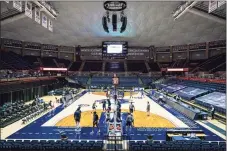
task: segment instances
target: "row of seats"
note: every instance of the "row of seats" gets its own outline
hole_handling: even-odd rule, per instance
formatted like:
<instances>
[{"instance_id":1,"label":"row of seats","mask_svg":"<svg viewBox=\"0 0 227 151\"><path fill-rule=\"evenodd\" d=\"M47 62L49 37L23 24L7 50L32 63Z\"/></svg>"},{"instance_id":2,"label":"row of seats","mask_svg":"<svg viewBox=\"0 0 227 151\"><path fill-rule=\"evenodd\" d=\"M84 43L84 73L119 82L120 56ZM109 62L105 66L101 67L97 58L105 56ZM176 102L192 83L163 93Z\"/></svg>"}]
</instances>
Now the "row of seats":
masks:
<instances>
[{"instance_id":1,"label":"row of seats","mask_svg":"<svg viewBox=\"0 0 227 151\"><path fill-rule=\"evenodd\" d=\"M31 68L30 64L28 62L24 61L22 57L19 55L13 52L8 52L3 51L1 52L1 56L0 60L9 66L6 66L10 69L11 69L15 70L13 69L26 70L30 70Z\"/></svg>"},{"instance_id":2,"label":"row of seats","mask_svg":"<svg viewBox=\"0 0 227 151\"><path fill-rule=\"evenodd\" d=\"M107 62L105 65L105 71L112 72L124 72L125 70L124 63L122 62Z\"/></svg>"},{"instance_id":3,"label":"row of seats","mask_svg":"<svg viewBox=\"0 0 227 151\"><path fill-rule=\"evenodd\" d=\"M128 71L133 71L138 72L138 71L146 73L148 72L147 69L146 65L145 65L144 61L141 62L129 61L128 60L127 65Z\"/></svg>"},{"instance_id":4,"label":"row of seats","mask_svg":"<svg viewBox=\"0 0 227 151\"><path fill-rule=\"evenodd\" d=\"M157 84L157 88L161 89L162 88L163 88L161 84L170 85L175 84L184 85L188 87L193 87L201 89L203 89L207 90L211 92L216 91L220 92L225 93L226 89L226 85L225 84L213 83L202 82L189 80L185 80L171 79L163 79L163 80L158 83L160 84Z\"/></svg>"},{"instance_id":5,"label":"row of seats","mask_svg":"<svg viewBox=\"0 0 227 151\"><path fill-rule=\"evenodd\" d=\"M72 151L77 151L75 150L82 151L80 150L86 151L90 150L95 151L99 151L103 149L103 141L70 141L56 140L58 141L52 140L35 140L29 141L31 140L27 140L21 141L23 140L19 140L13 141L15 140L10 140L4 141L6 140L0 140L0 149L1 151L12 150L18 151L19 150L27 150L32 151L37 150L53 150L53 151L57 150Z\"/></svg>"},{"instance_id":6,"label":"row of seats","mask_svg":"<svg viewBox=\"0 0 227 151\"><path fill-rule=\"evenodd\" d=\"M69 60L63 59L59 59L55 57L45 57L41 58L36 56L23 56L23 57L13 52L6 52L2 51L1 58L0 57L1 63L0 69L11 69L28 70L37 68L41 66L48 67L63 67L67 68L69 66L70 62ZM54 60L54 58L56 60L56 64ZM40 60L41 62L38 61Z\"/></svg>"},{"instance_id":7,"label":"row of seats","mask_svg":"<svg viewBox=\"0 0 227 151\"><path fill-rule=\"evenodd\" d=\"M84 66L82 70L85 71L102 71L102 62L85 62Z\"/></svg>"},{"instance_id":8,"label":"row of seats","mask_svg":"<svg viewBox=\"0 0 227 151\"><path fill-rule=\"evenodd\" d=\"M225 151L226 149L226 142L216 142L198 141L165 141L161 142L157 141L153 142L145 141L147 142L140 141L134 142L136 141L130 141L129 144L129 150L132 151L164 151L165 150L170 151Z\"/></svg>"},{"instance_id":9,"label":"row of seats","mask_svg":"<svg viewBox=\"0 0 227 151\"><path fill-rule=\"evenodd\" d=\"M43 108L39 108L39 107L36 109L38 110L33 113L28 115L24 118L22 120L23 123L21 124L26 124L28 122L32 120L43 113L43 112L47 110Z\"/></svg>"},{"instance_id":10,"label":"row of seats","mask_svg":"<svg viewBox=\"0 0 227 151\"><path fill-rule=\"evenodd\" d=\"M4 104L2 108L1 106L0 113L1 117L0 122L1 127L4 127L17 121L21 119L30 115L32 115L37 112L42 108L45 110L47 109L42 106L43 105L35 105L29 104L25 105L23 101L19 101L21 102L10 103ZM39 114L41 114L40 112Z\"/></svg>"},{"instance_id":11,"label":"row of seats","mask_svg":"<svg viewBox=\"0 0 227 151\"><path fill-rule=\"evenodd\" d=\"M78 82L82 84L82 85L86 85L88 81L89 77L87 76L78 76L73 79L80 81Z\"/></svg>"},{"instance_id":12,"label":"row of seats","mask_svg":"<svg viewBox=\"0 0 227 151\"><path fill-rule=\"evenodd\" d=\"M97 86L95 87L99 86L102 87L102 86L104 87L113 85L112 84L112 77L104 76L106 77L100 77L94 76L93 78L92 76L91 82L91 86ZM140 85L137 77L119 77L119 86L124 87L139 87L142 85ZM72 76L72 79L79 81L80 83L84 85L89 84L88 82L87 84L89 77L87 76Z\"/></svg>"},{"instance_id":13,"label":"row of seats","mask_svg":"<svg viewBox=\"0 0 227 151\"><path fill-rule=\"evenodd\" d=\"M0 79L6 79L19 78L32 77L32 75L30 74L19 72L13 72L9 73L5 73L0 75Z\"/></svg>"},{"instance_id":14,"label":"row of seats","mask_svg":"<svg viewBox=\"0 0 227 151\"><path fill-rule=\"evenodd\" d=\"M91 84L91 86L96 86L100 87L105 86L103 87L107 86L111 86L112 84L112 78L110 77L92 77Z\"/></svg>"},{"instance_id":15,"label":"row of seats","mask_svg":"<svg viewBox=\"0 0 227 151\"><path fill-rule=\"evenodd\" d=\"M137 77L120 77L119 80L119 86L122 87L140 87L140 85Z\"/></svg>"},{"instance_id":16,"label":"row of seats","mask_svg":"<svg viewBox=\"0 0 227 151\"><path fill-rule=\"evenodd\" d=\"M152 82L152 78L150 77L140 77L141 81L142 79L143 84L147 85Z\"/></svg>"},{"instance_id":17,"label":"row of seats","mask_svg":"<svg viewBox=\"0 0 227 151\"><path fill-rule=\"evenodd\" d=\"M75 62L73 62L73 63L69 69L71 71L79 71L80 67L82 63L83 62L77 61Z\"/></svg>"},{"instance_id":18,"label":"row of seats","mask_svg":"<svg viewBox=\"0 0 227 151\"><path fill-rule=\"evenodd\" d=\"M226 85L225 84L211 83L203 82L195 81L185 80L181 80L183 81L179 81L178 84L183 85L190 87L194 87L207 90L212 91L216 91L225 93L226 89Z\"/></svg>"},{"instance_id":19,"label":"row of seats","mask_svg":"<svg viewBox=\"0 0 227 151\"><path fill-rule=\"evenodd\" d=\"M221 64L226 62L226 53L218 55L217 55L213 57L212 57L200 65L197 66L201 69L200 70L208 71L211 70L215 68Z\"/></svg>"},{"instance_id":20,"label":"row of seats","mask_svg":"<svg viewBox=\"0 0 227 151\"><path fill-rule=\"evenodd\" d=\"M52 67L56 68L57 66L57 65L54 61L55 58L53 57L44 57L42 58L41 59L42 63L44 67Z\"/></svg>"}]
</instances>

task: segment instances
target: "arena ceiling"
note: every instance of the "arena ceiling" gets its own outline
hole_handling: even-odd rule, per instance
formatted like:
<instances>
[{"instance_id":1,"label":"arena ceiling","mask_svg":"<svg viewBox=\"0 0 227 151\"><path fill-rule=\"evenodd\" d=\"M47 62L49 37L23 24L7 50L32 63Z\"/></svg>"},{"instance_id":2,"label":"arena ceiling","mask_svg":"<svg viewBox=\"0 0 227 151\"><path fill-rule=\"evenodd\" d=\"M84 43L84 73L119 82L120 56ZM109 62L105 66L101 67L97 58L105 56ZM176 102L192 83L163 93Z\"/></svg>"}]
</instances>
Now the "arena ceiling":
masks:
<instances>
[{"instance_id":1,"label":"arena ceiling","mask_svg":"<svg viewBox=\"0 0 227 151\"><path fill-rule=\"evenodd\" d=\"M124 11L128 18L128 24L125 32L123 33L115 32L105 33L102 24L102 17L105 12L102 2L51 2L59 13L57 19L53 23L54 29L53 33L43 27L27 17L15 21L1 26L1 37L26 41L30 41L49 44L75 46L75 45L90 46L101 45L102 41L110 40L114 41L117 40L128 41L130 46L148 46L152 45L159 46L164 46L186 44L210 41L222 39L226 39L226 24L221 24L212 20L204 18L189 12L186 13L177 20L174 21L172 14L182 2L171 1L173 2L127 2L127 9ZM9 9L6 9L2 3L2 14Z\"/></svg>"}]
</instances>

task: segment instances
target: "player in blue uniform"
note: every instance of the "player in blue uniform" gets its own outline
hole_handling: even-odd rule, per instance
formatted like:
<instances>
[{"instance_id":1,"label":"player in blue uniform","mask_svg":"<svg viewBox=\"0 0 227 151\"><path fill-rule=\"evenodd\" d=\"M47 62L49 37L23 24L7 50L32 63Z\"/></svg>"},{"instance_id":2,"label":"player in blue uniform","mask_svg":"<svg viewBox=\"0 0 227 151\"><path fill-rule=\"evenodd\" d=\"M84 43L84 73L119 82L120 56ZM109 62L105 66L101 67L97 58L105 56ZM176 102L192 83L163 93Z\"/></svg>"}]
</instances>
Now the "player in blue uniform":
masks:
<instances>
[{"instance_id":1,"label":"player in blue uniform","mask_svg":"<svg viewBox=\"0 0 227 151\"><path fill-rule=\"evenodd\" d=\"M141 89L141 100L144 96L144 91L145 90Z\"/></svg>"},{"instance_id":2,"label":"player in blue uniform","mask_svg":"<svg viewBox=\"0 0 227 151\"><path fill-rule=\"evenodd\" d=\"M98 124L99 118L99 117L96 112L97 111L93 112L93 128L91 134L95 133L94 132L94 127L96 126L98 129L99 134L100 132L100 130L98 125L99 123Z\"/></svg>"},{"instance_id":3,"label":"player in blue uniform","mask_svg":"<svg viewBox=\"0 0 227 151\"><path fill-rule=\"evenodd\" d=\"M131 112L132 114L135 109L134 104L133 106L132 101L130 105L129 104L129 108L130 114Z\"/></svg>"},{"instance_id":4,"label":"player in blue uniform","mask_svg":"<svg viewBox=\"0 0 227 151\"><path fill-rule=\"evenodd\" d=\"M106 122L108 123L110 120L110 112L111 111L107 110L106 115Z\"/></svg>"},{"instance_id":5,"label":"player in blue uniform","mask_svg":"<svg viewBox=\"0 0 227 151\"><path fill-rule=\"evenodd\" d=\"M106 111L106 100L103 100L102 104L103 102L103 111Z\"/></svg>"},{"instance_id":6,"label":"player in blue uniform","mask_svg":"<svg viewBox=\"0 0 227 151\"><path fill-rule=\"evenodd\" d=\"M74 114L74 118L76 123L76 129L79 129L79 127L81 116L81 112L80 107L78 107Z\"/></svg>"},{"instance_id":7,"label":"player in blue uniform","mask_svg":"<svg viewBox=\"0 0 227 151\"><path fill-rule=\"evenodd\" d=\"M108 110L111 111L111 103L110 99L107 99L108 105Z\"/></svg>"},{"instance_id":8,"label":"player in blue uniform","mask_svg":"<svg viewBox=\"0 0 227 151\"><path fill-rule=\"evenodd\" d=\"M96 107L96 101L95 101L92 106L93 111L97 111L96 110L97 105Z\"/></svg>"},{"instance_id":9,"label":"player in blue uniform","mask_svg":"<svg viewBox=\"0 0 227 151\"><path fill-rule=\"evenodd\" d=\"M126 119L126 130L129 131L127 130L133 126L133 124L134 120L132 114L130 113L128 113L128 115Z\"/></svg>"},{"instance_id":10,"label":"player in blue uniform","mask_svg":"<svg viewBox=\"0 0 227 151\"><path fill-rule=\"evenodd\" d=\"M150 104L151 103L147 102L147 116L150 116Z\"/></svg>"}]
</instances>

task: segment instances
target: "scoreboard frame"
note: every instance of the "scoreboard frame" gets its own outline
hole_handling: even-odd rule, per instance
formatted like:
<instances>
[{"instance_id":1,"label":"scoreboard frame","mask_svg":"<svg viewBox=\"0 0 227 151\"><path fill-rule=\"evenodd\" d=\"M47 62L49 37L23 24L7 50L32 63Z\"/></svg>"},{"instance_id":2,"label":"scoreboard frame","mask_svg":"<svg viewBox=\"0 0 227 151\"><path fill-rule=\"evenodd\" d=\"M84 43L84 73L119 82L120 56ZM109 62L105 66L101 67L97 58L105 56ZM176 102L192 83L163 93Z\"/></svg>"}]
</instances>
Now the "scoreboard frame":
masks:
<instances>
[{"instance_id":1,"label":"scoreboard frame","mask_svg":"<svg viewBox=\"0 0 227 151\"><path fill-rule=\"evenodd\" d=\"M102 44L102 57L126 57L128 53L128 42L126 41L103 41ZM114 44L118 45L122 45L122 53L107 53L107 46L112 44L113 46Z\"/></svg>"}]
</instances>

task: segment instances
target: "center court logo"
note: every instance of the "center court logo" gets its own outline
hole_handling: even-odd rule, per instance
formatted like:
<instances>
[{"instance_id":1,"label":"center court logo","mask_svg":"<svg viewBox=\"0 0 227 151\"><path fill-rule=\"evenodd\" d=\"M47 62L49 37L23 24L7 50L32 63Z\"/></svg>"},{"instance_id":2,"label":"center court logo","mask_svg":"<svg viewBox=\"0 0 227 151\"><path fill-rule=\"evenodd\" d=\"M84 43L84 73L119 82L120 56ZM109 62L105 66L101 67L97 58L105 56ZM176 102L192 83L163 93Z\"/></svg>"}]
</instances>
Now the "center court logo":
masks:
<instances>
[{"instance_id":1,"label":"center court logo","mask_svg":"<svg viewBox=\"0 0 227 151\"><path fill-rule=\"evenodd\" d=\"M81 107L87 107L91 105L88 104L81 104L77 106Z\"/></svg>"}]
</instances>

